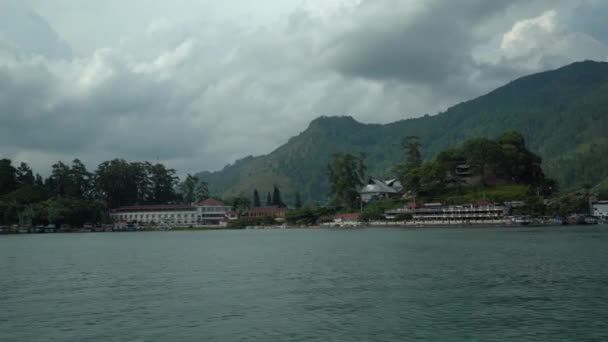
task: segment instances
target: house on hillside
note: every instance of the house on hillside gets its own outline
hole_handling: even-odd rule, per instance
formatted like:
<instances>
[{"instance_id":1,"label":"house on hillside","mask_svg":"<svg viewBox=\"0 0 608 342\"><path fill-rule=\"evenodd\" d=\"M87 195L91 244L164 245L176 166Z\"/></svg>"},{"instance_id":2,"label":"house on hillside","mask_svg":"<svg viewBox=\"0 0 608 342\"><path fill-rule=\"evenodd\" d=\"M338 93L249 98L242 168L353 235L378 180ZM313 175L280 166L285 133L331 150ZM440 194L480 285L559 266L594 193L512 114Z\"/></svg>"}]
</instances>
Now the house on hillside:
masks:
<instances>
[{"instance_id":1,"label":"house on hillside","mask_svg":"<svg viewBox=\"0 0 608 342\"><path fill-rule=\"evenodd\" d=\"M472 185L477 184L481 182L481 177L474 174L472 167L468 164L464 162L458 164L451 170L446 172L446 179L448 187L451 187L463 185Z\"/></svg>"},{"instance_id":2,"label":"house on hillside","mask_svg":"<svg viewBox=\"0 0 608 342\"><path fill-rule=\"evenodd\" d=\"M359 192L362 202L367 203L372 201L390 198L398 198L403 191L403 187L400 181L396 179L392 179L384 181L375 179L369 179L368 184L362 187Z\"/></svg>"}]
</instances>

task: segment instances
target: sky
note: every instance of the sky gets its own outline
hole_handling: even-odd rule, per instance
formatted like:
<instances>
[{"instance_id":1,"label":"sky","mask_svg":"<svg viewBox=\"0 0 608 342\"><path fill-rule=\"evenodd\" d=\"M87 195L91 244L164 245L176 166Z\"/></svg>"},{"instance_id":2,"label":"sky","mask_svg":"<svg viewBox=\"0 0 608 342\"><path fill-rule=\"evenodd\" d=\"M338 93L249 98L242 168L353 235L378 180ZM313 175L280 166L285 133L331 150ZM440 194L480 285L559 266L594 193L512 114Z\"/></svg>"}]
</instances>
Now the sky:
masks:
<instances>
[{"instance_id":1,"label":"sky","mask_svg":"<svg viewBox=\"0 0 608 342\"><path fill-rule=\"evenodd\" d=\"M15 164L24 161L44 175L57 160L69 161L79 157L93 170L101 161L118 158L136 161L162 161L182 174L218 169L245 156L267 154L303 130L315 117L349 115L364 123L386 123L427 114L434 115L460 102L477 97L523 75L556 68L582 59L608 61L608 1L598 0L459 0L222 0L0 0L0 158L11 158Z\"/></svg>"}]
</instances>

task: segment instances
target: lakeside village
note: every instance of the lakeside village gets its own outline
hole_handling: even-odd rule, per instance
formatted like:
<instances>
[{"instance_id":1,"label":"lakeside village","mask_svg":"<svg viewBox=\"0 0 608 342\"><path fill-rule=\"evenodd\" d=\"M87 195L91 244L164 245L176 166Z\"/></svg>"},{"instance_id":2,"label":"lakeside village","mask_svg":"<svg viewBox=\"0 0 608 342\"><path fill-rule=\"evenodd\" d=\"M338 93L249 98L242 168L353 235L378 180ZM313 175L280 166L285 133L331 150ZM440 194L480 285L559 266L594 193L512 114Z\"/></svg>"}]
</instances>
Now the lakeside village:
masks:
<instances>
[{"instance_id":1,"label":"lakeside village","mask_svg":"<svg viewBox=\"0 0 608 342\"><path fill-rule=\"evenodd\" d=\"M58 226L51 224L32 227L15 225L0 227L2 233L34 233L143 231L166 230L227 229L301 228L372 227L400 227L497 226L557 225L569 224L574 225L608 223L608 201L591 202L592 215L572 215L564 220L558 217L547 217L516 216L512 214L527 204L522 201L514 201L498 204L485 201L474 204L454 205L444 205L440 203L422 203L410 202L401 207L385 210L381 216L376 215L371 219L365 218L365 212L346 212L330 214L330 208L317 208L326 215L315 215L312 209L293 209L277 206L267 206L251 208L239 212L233 207L215 199L210 198L190 205L140 205L115 208L110 214L113 224L85 224L81 229L74 229L66 224ZM383 181L372 179L359 192L363 206L390 201L399 201L403 188L398 180Z\"/></svg>"},{"instance_id":2,"label":"lakeside village","mask_svg":"<svg viewBox=\"0 0 608 342\"><path fill-rule=\"evenodd\" d=\"M608 223L608 200L606 193L587 186L581 191L560 192L556 182L544 176L540 158L526 148L524 139L518 132L507 132L496 139L476 138L465 141L460 147L440 152L434 160L423 162L417 137L408 137L403 140L404 161L394 166L391 171L395 178L383 180L368 177L364 156L337 152L326 166L330 188L327 202L323 205L302 205L298 191L292 206L285 205L277 185L262 206L257 189L253 192L253 201L243 195L224 201L210 196L206 182L189 175L181 184L173 171L160 163L128 162L120 159L104 162L92 173L77 159L69 166L60 162L54 165L52 173L45 181L40 175L35 175L26 163L14 168L8 159L0 159L0 233L112 232L119 231L287 228L353 227L397 227L472 226L572 225Z\"/></svg>"}]
</instances>

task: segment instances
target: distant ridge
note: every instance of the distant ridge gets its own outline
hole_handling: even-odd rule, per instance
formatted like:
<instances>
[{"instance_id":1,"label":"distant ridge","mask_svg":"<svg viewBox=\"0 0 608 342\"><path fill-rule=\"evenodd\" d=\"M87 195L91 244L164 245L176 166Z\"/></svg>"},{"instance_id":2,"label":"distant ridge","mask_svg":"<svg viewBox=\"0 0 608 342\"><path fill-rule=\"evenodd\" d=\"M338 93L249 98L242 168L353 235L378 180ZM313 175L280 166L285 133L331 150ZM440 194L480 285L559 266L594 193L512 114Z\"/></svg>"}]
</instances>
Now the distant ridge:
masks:
<instances>
[{"instance_id":1,"label":"distant ridge","mask_svg":"<svg viewBox=\"0 0 608 342\"><path fill-rule=\"evenodd\" d=\"M327 163L334 152L366 152L369 173L376 176L389 176L391 166L401 158L400 141L403 136L416 135L420 137L425 158L432 157L441 150L475 136L493 137L506 130L517 130L525 136L531 149L543 156L545 172L566 188L577 187L584 184L595 185L608 178L608 73L608 62L583 61L554 70L535 74L518 79L483 96L458 104L437 115L399 121L385 125L360 123L351 117L320 117L312 121L307 129L267 155L242 159L218 172L203 172L198 175L209 183L211 192L222 196L251 195L255 187L261 192L270 191L275 184L281 187L288 202L292 200L294 191L300 191L305 202L324 201L328 186L325 173Z\"/></svg>"}]
</instances>

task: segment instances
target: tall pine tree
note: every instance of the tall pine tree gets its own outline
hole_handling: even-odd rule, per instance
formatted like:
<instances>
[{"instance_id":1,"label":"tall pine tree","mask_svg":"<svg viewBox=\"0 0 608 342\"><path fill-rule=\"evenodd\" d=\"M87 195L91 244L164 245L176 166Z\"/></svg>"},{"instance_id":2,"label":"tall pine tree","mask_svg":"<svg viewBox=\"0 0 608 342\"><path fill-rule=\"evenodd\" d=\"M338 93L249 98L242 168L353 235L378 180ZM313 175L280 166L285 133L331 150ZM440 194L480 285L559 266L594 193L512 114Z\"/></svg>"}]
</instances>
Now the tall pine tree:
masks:
<instances>
[{"instance_id":1,"label":"tall pine tree","mask_svg":"<svg viewBox=\"0 0 608 342\"><path fill-rule=\"evenodd\" d=\"M254 208L261 207L261 205L259 193L257 189L254 189L253 196L253 206Z\"/></svg>"},{"instance_id":2,"label":"tall pine tree","mask_svg":"<svg viewBox=\"0 0 608 342\"><path fill-rule=\"evenodd\" d=\"M296 209L298 209L302 208L302 203L301 199L300 192L296 192L295 195L295 203L294 205Z\"/></svg>"},{"instance_id":3,"label":"tall pine tree","mask_svg":"<svg viewBox=\"0 0 608 342\"><path fill-rule=\"evenodd\" d=\"M284 205L283 201L282 200L281 193L278 187L276 186L274 186L272 200L272 205L274 206L283 207Z\"/></svg>"},{"instance_id":4,"label":"tall pine tree","mask_svg":"<svg viewBox=\"0 0 608 342\"><path fill-rule=\"evenodd\" d=\"M270 192L268 192L267 197L266 204L267 206L271 206L272 204L272 200Z\"/></svg>"}]
</instances>

